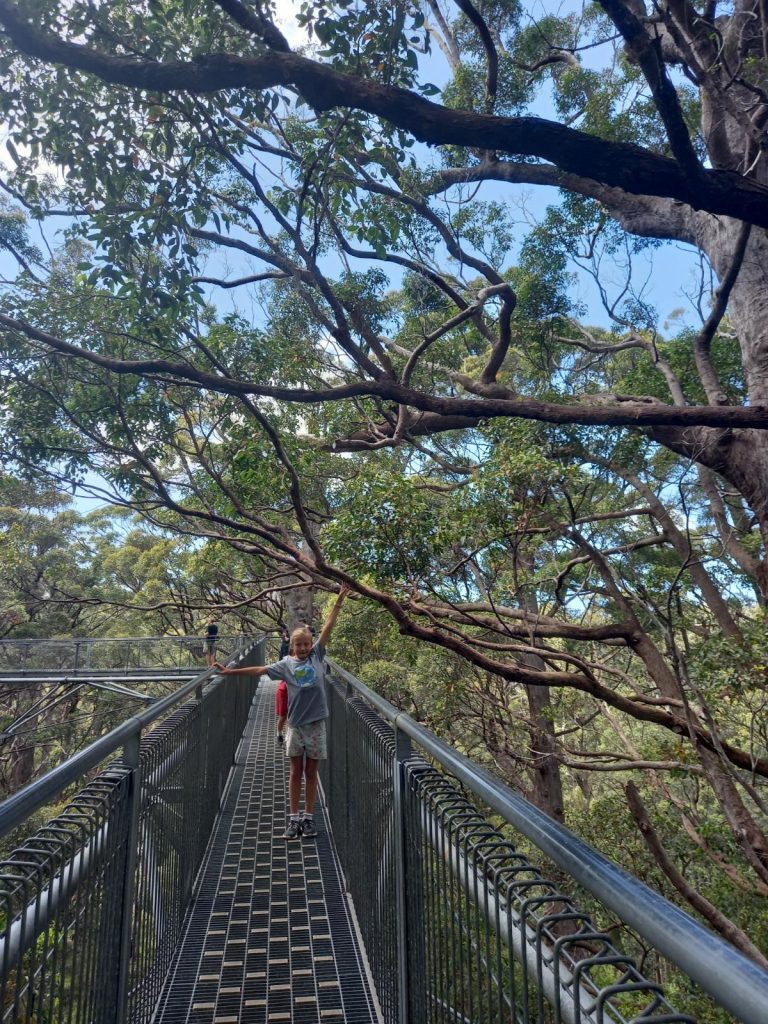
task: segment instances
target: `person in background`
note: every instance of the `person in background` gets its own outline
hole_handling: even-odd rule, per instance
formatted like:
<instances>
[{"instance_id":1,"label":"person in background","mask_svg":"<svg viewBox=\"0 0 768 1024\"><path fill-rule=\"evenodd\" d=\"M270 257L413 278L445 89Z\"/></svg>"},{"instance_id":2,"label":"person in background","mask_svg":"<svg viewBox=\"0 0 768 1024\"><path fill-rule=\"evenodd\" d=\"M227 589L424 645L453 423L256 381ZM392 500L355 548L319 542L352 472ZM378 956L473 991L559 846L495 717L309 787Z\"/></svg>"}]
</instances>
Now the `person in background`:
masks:
<instances>
[{"instance_id":1,"label":"person in background","mask_svg":"<svg viewBox=\"0 0 768 1024\"><path fill-rule=\"evenodd\" d=\"M285 739L285 754L290 760L289 794L290 816L284 835L289 840L302 836L315 837L317 832L313 814L317 788L317 774L319 762L327 757L326 721L328 712L325 690L325 672L323 662L328 642L349 589L343 584L315 644L310 632L302 627L291 634L291 651L288 656L271 665L227 669L217 665L223 675L266 674L272 679L285 681L288 695L287 728ZM299 809L303 781L305 811L301 815Z\"/></svg>"},{"instance_id":2,"label":"person in background","mask_svg":"<svg viewBox=\"0 0 768 1024\"><path fill-rule=\"evenodd\" d=\"M279 652L279 659L282 659L290 653L290 636L287 629L283 628L281 635L281 640Z\"/></svg>"},{"instance_id":3,"label":"person in background","mask_svg":"<svg viewBox=\"0 0 768 1024\"><path fill-rule=\"evenodd\" d=\"M204 647L204 652L206 663L210 668L215 664L216 656L216 644L218 633L218 627L215 618L211 617L207 620Z\"/></svg>"}]
</instances>

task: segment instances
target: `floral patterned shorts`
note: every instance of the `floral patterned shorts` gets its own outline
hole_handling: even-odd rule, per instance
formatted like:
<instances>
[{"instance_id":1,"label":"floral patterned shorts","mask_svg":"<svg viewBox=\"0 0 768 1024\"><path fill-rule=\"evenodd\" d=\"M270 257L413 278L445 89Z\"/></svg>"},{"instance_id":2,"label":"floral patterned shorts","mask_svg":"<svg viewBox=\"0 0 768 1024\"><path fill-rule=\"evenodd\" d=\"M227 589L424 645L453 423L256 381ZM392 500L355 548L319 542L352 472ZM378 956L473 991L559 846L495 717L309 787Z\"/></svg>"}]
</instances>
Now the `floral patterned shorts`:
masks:
<instances>
[{"instance_id":1,"label":"floral patterned shorts","mask_svg":"<svg viewBox=\"0 0 768 1024\"><path fill-rule=\"evenodd\" d=\"M327 758L327 746L326 721L323 719L300 726L288 726L284 748L286 757L294 757L302 755L315 760L323 760Z\"/></svg>"}]
</instances>

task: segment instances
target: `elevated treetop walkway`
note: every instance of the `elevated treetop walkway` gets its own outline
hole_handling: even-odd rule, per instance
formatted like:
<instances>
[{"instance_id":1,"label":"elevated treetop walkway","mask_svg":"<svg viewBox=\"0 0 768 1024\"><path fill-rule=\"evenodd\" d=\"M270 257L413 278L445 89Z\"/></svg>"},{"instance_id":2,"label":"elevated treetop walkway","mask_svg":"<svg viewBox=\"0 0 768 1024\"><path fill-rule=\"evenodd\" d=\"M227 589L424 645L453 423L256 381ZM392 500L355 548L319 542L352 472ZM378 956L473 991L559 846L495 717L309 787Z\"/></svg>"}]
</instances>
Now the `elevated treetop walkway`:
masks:
<instances>
[{"instance_id":1,"label":"elevated treetop walkway","mask_svg":"<svg viewBox=\"0 0 768 1024\"><path fill-rule=\"evenodd\" d=\"M331 755L323 767L324 823L317 841L284 842L286 771L274 745L273 688L267 681L198 674L0 806L0 835L11 836L76 783L91 779L47 824L22 838L0 869L0 995L3 1021L138 1024L347 1021L410 1024L453 1022L521 1024L680 1024L694 1020L685 1005L672 1006L660 982L669 972L652 950L678 965L684 980L677 991L708 992L723 1012L713 1020L764 1024L768 1018L768 974L416 723L333 664L329 686ZM237 655L244 664L264 663L263 643ZM555 866L557 886L534 862L541 853ZM566 892L578 883L591 914Z\"/></svg>"},{"instance_id":2,"label":"elevated treetop walkway","mask_svg":"<svg viewBox=\"0 0 768 1024\"><path fill-rule=\"evenodd\" d=\"M104 712L114 723L121 707L124 718L132 702L152 704L184 682L200 675L204 654L203 637L155 637L43 639L0 639L0 710L10 710L16 693L24 692L28 698L22 711L0 730L0 747L17 736L30 736L33 743L39 738L40 723L56 706L73 700L81 691L89 689L112 694L115 699L111 711ZM248 637L238 635L217 637L217 656L226 660L238 657L253 641ZM57 726L46 720L44 726L48 738L71 725L65 717Z\"/></svg>"},{"instance_id":3,"label":"elevated treetop walkway","mask_svg":"<svg viewBox=\"0 0 768 1024\"><path fill-rule=\"evenodd\" d=\"M176 673L198 675L203 657L205 638L190 636L162 636L154 637L43 639L0 639L0 683L13 677L46 679L63 674L93 675L118 674L133 676L164 676ZM242 635L222 636L216 638L217 655L230 659L239 655L252 640Z\"/></svg>"}]
</instances>

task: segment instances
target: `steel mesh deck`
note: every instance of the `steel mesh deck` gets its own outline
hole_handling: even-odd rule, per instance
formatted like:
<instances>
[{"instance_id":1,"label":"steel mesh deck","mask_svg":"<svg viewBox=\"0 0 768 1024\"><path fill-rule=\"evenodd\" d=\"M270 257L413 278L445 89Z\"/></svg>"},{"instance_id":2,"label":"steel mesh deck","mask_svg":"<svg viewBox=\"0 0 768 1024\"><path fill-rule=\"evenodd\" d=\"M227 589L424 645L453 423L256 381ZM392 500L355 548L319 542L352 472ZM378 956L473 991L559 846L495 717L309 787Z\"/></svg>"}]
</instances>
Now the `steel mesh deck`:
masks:
<instances>
[{"instance_id":1,"label":"steel mesh deck","mask_svg":"<svg viewBox=\"0 0 768 1024\"><path fill-rule=\"evenodd\" d=\"M290 1021L301 1024L341 1021L363 1024L378 1021L332 844L323 806L315 807L320 835L315 839L283 840L288 804L288 766L275 741L274 684L264 679L258 689L219 820L212 835L200 886L158 1006L154 1024L228 1024Z\"/></svg>"}]
</instances>

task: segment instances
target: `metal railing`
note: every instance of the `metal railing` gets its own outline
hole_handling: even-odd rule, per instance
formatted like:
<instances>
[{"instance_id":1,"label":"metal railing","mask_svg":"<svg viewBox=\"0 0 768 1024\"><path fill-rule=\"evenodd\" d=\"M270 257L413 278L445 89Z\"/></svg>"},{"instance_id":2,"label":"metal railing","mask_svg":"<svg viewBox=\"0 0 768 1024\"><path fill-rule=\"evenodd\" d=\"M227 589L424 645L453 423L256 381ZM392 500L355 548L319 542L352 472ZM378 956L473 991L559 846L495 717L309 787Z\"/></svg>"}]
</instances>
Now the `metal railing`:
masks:
<instances>
[{"instance_id":1,"label":"metal railing","mask_svg":"<svg viewBox=\"0 0 768 1024\"><path fill-rule=\"evenodd\" d=\"M205 638L192 636L163 636L159 637L97 638L73 638L61 640L35 639L0 639L0 673L13 673L19 675L57 674L63 672L130 672L139 670L180 669L199 668L204 660ZM252 638L241 635L216 637L216 657L225 662L238 656L252 642Z\"/></svg>"},{"instance_id":2,"label":"metal railing","mask_svg":"<svg viewBox=\"0 0 768 1024\"><path fill-rule=\"evenodd\" d=\"M205 672L134 717L0 805L0 837L8 833L122 749L122 756L105 767L45 825L0 863L0 1014L3 1022L59 1021L68 1024L104 1024L149 1022L170 962L258 682L251 676L235 684ZM264 657L263 640L243 654L241 664L258 664Z\"/></svg>"},{"instance_id":3,"label":"metal railing","mask_svg":"<svg viewBox=\"0 0 768 1024\"><path fill-rule=\"evenodd\" d=\"M643 976L632 955L632 933L673 963L719 1005L745 1024L765 1024L768 1004L768 973L658 894L621 869L343 670L332 664L330 703L330 758L321 768L333 834L357 915L386 1024L491 1024L681 1024L694 1019L670 1006L660 985ZM629 926L604 932L519 849L526 842L541 851L569 881L587 890L601 915Z\"/></svg>"},{"instance_id":4,"label":"metal railing","mask_svg":"<svg viewBox=\"0 0 768 1024\"><path fill-rule=\"evenodd\" d=\"M334 664L329 688L331 756L322 771L331 822L386 1024L691 1024L693 1018L669 1004L661 986L642 974L632 956L632 934L677 965L701 990L745 1024L764 1024L768 995L768 974L673 905L633 878ZM45 1021L79 1024L149 1023L173 953L257 683L248 676L234 685L203 673L0 805L0 836L4 836L122 749L122 757L103 768L50 822L25 841L0 866L0 1024ZM541 851L571 883L580 885L612 925L608 934L520 850L525 841ZM248 650L243 665L264 662L264 642Z\"/></svg>"}]
</instances>

